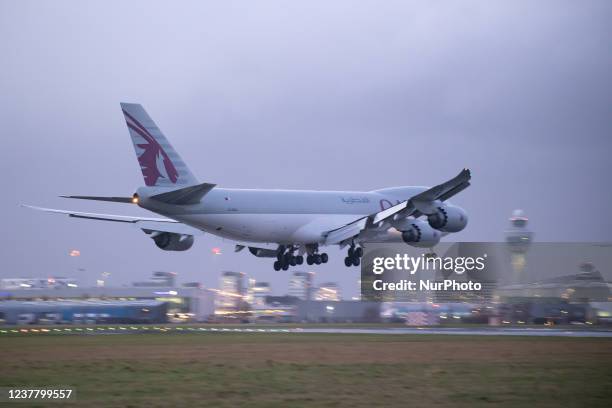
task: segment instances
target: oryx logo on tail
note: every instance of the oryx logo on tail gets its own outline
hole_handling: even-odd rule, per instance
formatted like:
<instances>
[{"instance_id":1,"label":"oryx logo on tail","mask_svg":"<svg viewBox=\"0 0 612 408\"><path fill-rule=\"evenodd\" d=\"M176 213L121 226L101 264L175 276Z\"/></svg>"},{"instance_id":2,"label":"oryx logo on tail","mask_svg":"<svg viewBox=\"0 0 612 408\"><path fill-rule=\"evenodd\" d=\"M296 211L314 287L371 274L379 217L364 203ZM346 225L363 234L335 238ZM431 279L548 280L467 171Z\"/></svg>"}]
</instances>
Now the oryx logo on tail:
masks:
<instances>
[{"instance_id":1,"label":"oryx logo on tail","mask_svg":"<svg viewBox=\"0 0 612 408\"><path fill-rule=\"evenodd\" d=\"M124 115L134 149L147 187L155 187L175 189L199 184L183 160L172 146L156 124L140 104L120 103Z\"/></svg>"},{"instance_id":2,"label":"oryx logo on tail","mask_svg":"<svg viewBox=\"0 0 612 408\"><path fill-rule=\"evenodd\" d=\"M155 186L160 177L171 181L173 184L177 182L179 174L166 152L158 142L142 124L127 112L123 110L129 129L135 132L144 139L147 143L135 143L135 146L143 150L138 156L138 160L141 167L146 186Z\"/></svg>"}]
</instances>

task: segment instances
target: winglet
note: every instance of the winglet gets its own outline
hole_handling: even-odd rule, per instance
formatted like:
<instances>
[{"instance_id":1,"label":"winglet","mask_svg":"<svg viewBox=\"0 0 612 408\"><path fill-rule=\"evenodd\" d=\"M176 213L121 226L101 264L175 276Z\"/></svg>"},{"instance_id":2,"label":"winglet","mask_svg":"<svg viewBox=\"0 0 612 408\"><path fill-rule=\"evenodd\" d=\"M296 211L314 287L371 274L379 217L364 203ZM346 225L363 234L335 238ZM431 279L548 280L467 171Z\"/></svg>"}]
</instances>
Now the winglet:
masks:
<instances>
[{"instance_id":1,"label":"winglet","mask_svg":"<svg viewBox=\"0 0 612 408\"><path fill-rule=\"evenodd\" d=\"M462 191L470 185L471 173L469 169L465 168L456 176L454 178L443 183L435 186L413 197L411 200L416 209L423 214L430 214L434 209L432 208L434 201L439 200L444 201Z\"/></svg>"}]
</instances>

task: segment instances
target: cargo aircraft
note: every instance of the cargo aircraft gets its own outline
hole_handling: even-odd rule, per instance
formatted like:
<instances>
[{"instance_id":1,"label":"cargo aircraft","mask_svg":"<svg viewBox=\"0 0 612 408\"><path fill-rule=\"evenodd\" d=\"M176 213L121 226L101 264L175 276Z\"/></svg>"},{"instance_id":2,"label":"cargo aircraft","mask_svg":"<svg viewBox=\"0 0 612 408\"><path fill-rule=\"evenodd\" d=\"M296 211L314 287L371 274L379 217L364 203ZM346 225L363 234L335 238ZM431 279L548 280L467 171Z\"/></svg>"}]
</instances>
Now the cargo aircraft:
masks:
<instances>
[{"instance_id":1,"label":"cargo aircraft","mask_svg":"<svg viewBox=\"0 0 612 408\"><path fill-rule=\"evenodd\" d=\"M369 242L403 242L411 246L431 248L439 242L442 236L464 230L469 219L463 209L446 201L470 185L471 173L466 168L452 179L431 188L414 186L384 188L372 191L329 191L221 188L211 182L199 182L141 105L128 103L120 103L143 176L145 185L137 189L133 195L116 197L88 196L61 196L68 198L103 201L136 205L164 217L152 218L82 212L27 206L33 209L69 215L70 217L130 224L139 228L152 239L158 248L168 251L186 251L194 244L194 236L207 232L236 242L236 253L246 248L253 256L273 259L274 270L287 270L290 266L301 265L305 260L308 265L327 263L329 256L321 249L333 245L348 249L344 261L347 267L360 265L363 249Z\"/></svg>"}]
</instances>

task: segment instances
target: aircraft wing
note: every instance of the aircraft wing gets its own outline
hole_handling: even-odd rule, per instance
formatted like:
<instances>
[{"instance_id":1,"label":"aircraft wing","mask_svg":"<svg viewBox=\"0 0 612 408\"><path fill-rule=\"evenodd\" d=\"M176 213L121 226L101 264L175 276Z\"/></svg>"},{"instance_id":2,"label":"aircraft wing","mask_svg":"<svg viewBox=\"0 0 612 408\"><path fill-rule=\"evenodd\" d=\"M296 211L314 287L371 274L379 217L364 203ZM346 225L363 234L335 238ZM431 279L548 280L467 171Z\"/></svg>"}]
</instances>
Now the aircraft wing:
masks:
<instances>
[{"instance_id":1,"label":"aircraft wing","mask_svg":"<svg viewBox=\"0 0 612 408\"><path fill-rule=\"evenodd\" d=\"M40 211L67 215L70 217L95 220L128 223L132 224L148 233L152 231L168 232L180 234L195 235L202 234L202 231L182 223L178 221L166 218L157 218L139 217L119 215L94 213L81 212L66 210L53 209L35 206L23 205L25 207Z\"/></svg>"},{"instance_id":2,"label":"aircraft wing","mask_svg":"<svg viewBox=\"0 0 612 408\"><path fill-rule=\"evenodd\" d=\"M466 188L470 185L471 174L469 169L464 169L454 178L420 193L396 205L381 211L358 219L342 227L329 231L324 234L325 238L325 243L329 245L342 243L347 240L355 237L364 231L382 226L383 222L393 217L396 219L403 217L413 216L418 217L424 214L431 213L435 207L436 201L445 201Z\"/></svg>"}]
</instances>

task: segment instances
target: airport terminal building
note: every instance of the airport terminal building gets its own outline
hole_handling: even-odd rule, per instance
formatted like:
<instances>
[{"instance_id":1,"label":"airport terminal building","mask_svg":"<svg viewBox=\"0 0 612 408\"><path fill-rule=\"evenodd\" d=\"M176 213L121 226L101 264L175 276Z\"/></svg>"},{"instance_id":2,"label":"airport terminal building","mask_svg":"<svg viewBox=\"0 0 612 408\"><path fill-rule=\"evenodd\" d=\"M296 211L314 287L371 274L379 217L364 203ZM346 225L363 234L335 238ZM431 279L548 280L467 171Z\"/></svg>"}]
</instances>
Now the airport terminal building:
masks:
<instances>
[{"instance_id":1,"label":"airport terminal building","mask_svg":"<svg viewBox=\"0 0 612 408\"><path fill-rule=\"evenodd\" d=\"M20 323L24 324L47 323L87 323L99 323L122 319L126 322L167 322L208 321L214 314L215 291L198 287L159 287L69 287L14 289L0 289L0 319L9 324Z\"/></svg>"},{"instance_id":2,"label":"airport terminal building","mask_svg":"<svg viewBox=\"0 0 612 408\"><path fill-rule=\"evenodd\" d=\"M31 301L9 300L0 302L0 321L4 324L16 324L20 325L31 324L86 324L109 323L138 323L142 324L155 323L163 323L167 321L167 302L147 300L131 300L125 301L103 300L69 300Z\"/></svg>"}]
</instances>

